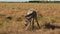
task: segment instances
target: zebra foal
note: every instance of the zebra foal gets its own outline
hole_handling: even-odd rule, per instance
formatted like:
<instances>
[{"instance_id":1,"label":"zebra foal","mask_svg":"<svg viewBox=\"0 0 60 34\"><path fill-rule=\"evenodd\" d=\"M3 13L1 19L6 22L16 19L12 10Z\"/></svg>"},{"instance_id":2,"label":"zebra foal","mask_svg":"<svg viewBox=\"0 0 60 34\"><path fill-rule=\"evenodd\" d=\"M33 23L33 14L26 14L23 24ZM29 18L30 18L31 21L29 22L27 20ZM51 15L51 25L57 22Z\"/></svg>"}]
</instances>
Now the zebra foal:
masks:
<instances>
[{"instance_id":1,"label":"zebra foal","mask_svg":"<svg viewBox=\"0 0 60 34\"><path fill-rule=\"evenodd\" d=\"M27 29L30 22L30 25L32 20L32 29L34 29L34 19L36 21L39 28L40 28L37 18L37 12L33 10L29 10L31 11L28 11L27 15L25 17L26 20L24 21L26 21L25 26L27 26L26 29Z\"/></svg>"}]
</instances>

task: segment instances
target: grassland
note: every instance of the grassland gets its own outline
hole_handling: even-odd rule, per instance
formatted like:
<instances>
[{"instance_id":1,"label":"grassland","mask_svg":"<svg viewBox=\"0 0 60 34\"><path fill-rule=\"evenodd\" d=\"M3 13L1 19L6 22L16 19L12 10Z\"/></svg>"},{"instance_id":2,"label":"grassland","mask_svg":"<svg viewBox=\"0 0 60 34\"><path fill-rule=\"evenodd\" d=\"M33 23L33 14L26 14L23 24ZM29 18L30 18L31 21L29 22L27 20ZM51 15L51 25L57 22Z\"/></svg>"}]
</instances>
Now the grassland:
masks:
<instances>
[{"instance_id":1,"label":"grassland","mask_svg":"<svg viewBox=\"0 0 60 34\"><path fill-rule=\"evenodd\" d=\"M25 20L24 22L24 17L26 14L28 10L32 8L36 10L38 14L38 19L39 23L41 26L44 25L44 24L49 22L54 25L60 26L60 3L0 3L0 34L60 34L60 29L56 29L54 30L50 29L46 29L42 28L38 30L30 31L25 31L24 28L25 28L24 26Z\"/></svg>"}]
</instances>

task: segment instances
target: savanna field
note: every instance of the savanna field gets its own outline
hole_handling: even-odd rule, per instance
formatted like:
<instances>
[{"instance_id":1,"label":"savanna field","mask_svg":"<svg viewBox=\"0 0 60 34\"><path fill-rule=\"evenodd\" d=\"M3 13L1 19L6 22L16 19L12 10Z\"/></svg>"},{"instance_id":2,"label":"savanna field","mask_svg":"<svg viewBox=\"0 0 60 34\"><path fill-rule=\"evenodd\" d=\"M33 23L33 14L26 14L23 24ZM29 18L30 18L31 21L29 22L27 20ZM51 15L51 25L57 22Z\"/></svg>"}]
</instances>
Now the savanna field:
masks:
<instances>
[{"instance_id":1,"label":"savanna field","mask_svg":"<svg viewBox=\"0 0 60 34\"><path fill-rule=\"evenodd\" d=\"M51 23L51 24L56 26L60 26L60 3L0 3L0 34L60 34L60 28L57 28L53 30L51 29L45 29L43 25L47 23ZM24 15L25 16L29 9L31 9L32 7L35 11L36 9L36 11L38 15L38 20L41 27L40 29L36 29L32 31L28 30L26 32L25 27L24 25L25 21Z\"/></svg>"}]
</instances>

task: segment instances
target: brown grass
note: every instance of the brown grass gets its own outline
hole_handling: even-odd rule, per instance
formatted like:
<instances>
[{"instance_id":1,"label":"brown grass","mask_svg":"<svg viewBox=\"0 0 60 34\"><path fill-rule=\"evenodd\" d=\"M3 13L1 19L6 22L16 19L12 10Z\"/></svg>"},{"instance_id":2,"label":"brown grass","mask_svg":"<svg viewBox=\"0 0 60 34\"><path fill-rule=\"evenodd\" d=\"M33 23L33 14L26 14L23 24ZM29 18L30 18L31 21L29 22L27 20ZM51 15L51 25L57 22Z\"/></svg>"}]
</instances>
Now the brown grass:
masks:
<instances>
[{"instance_id":1,"label":"brown grass","mask_svg":"<svg viewBox=\"0 0 60 34\"><path fill-rule=\"evenodd\" d=\"M43 29L45 28L42 29L30 31L26 31L24 30L25 26L24 28L24 24L25 20L24 22L24 16L25 16L27 11L32 8L36 10L38 14L38 20L40 24L40 25L44 25L44 24L49 22L55 25L60 26L60 3L0 3L0 34L60 34L60 29L50 30L52 29ZM6 17L11 17L12 19L11 20Z\"/></svg>"}]
</instances>

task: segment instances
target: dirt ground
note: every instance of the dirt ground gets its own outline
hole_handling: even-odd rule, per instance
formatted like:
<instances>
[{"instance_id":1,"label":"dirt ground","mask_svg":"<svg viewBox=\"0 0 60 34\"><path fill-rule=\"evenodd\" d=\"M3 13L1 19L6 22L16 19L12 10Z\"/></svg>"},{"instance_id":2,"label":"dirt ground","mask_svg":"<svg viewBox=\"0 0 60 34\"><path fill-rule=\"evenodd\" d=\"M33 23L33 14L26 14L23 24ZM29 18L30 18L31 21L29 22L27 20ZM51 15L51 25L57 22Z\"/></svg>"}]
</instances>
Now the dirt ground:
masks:
<instances>
[{"instance_id":1,"label":"dirt ground","mask_svg":"<svg viewBox=\"0 0 60 34\"><path fill-rule=\"evenodd\" d=\"M60 3L0 3L0 34L60 34L60 28L55 28L54 30L50 29L45 29L43 25L47 23L50 23L55 26L60 26ZM40 29L30 30L25 30L25 25L24 27L25 20L24 16L25 16L28 10L31 9L32 8L37 11L38 16L38 20L41 27Z\"/></svg>"}]
</instances>

